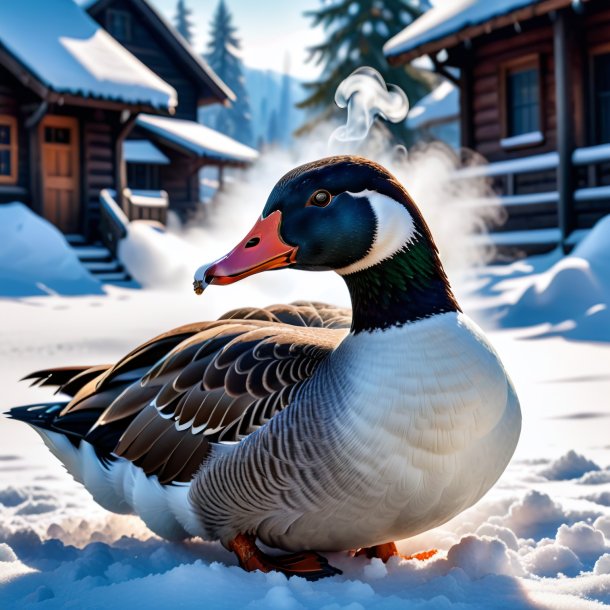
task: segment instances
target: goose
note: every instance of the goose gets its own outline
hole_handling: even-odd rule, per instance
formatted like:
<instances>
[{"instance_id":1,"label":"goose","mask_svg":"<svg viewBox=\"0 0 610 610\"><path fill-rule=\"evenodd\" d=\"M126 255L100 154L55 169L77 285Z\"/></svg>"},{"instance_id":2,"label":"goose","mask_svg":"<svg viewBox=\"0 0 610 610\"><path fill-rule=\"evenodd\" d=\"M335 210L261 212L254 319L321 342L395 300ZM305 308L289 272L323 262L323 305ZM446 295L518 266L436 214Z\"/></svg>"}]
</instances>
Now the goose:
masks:
<instances>
[{"instance_id":1,"label":"goose","mask_svg":"<svg viewBox=\"0 0 610 610\"><path fill-rule=\"evenodd\" d=\"M194 285L197 294L211 286L231 284L259 272L275 269L333 270L345 281L351 298L352 311L314 302L232 310L218 320L185 325L150 339L113 365L53 368L28 375L35 385L53 386L70 400L12 408L10 417L31 424L71 475L108 511L137 514L155 534L170 540L196 537L219 542L236 556L244 570L278 571L313 579L340 573L321 553L350 550L386 561L399 553L394 543L441 525L478 501L497 481L514 453L521 429L521 412L515 389L499 357L479 327L462 312L453 293L428 226L406 189L384 167L359 156L334 156L296 167L277 182L252 230L228 255L196 271Z\"/></svg>"}]
</instances>

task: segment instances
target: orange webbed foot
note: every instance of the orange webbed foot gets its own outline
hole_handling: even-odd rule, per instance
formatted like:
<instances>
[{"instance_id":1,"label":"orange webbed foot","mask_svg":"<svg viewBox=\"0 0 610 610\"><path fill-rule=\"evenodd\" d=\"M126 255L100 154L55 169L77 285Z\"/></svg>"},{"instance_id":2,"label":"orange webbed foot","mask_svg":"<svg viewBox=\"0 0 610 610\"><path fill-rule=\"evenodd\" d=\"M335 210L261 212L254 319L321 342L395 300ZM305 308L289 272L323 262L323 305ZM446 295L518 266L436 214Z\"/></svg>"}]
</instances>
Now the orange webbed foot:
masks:
<instances>
[{"instance_id":1,"label":"orange webbed foot","mask_svg":"<svg viewBox=\"0 0 610 610\"><path fill-rule=\"evenodd\" d=\"M411 560L415 559L420 561L424 561L434 556L438 551L434 549L412 555L403 555L399 553L395 543L392 542L382 544L360 549L355 554L355 556L360 556L364 555L368 558L379 558L385 563L392 557L397 556L406 560Z\"/></svg>"},{"instance_id":2,"label":"orange webbed foot","mask_svg":"<svg viewBox=\"0 0 610 610\"><path fill-rule=\"evenodd\" d=\"M269 555L262 552L255 544L255 536L243 534L238 534L229 544L229 549L237 555L240 565L245 571L253 571L258 570L263 572L278 571L289 577L295 575L311 580L315 580L329 576L341 574L341 570L330 565L325 557L312 551L307 551L278 556Z\"/></svg>"}]
</instances>

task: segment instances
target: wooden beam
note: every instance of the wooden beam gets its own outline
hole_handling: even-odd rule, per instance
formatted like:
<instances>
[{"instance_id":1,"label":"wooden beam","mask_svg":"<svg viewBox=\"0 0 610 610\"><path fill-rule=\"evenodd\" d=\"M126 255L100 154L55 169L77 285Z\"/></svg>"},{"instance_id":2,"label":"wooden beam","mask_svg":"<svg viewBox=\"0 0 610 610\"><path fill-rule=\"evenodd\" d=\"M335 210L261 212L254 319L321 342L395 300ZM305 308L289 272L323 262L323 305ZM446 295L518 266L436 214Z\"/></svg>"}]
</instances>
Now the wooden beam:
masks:
<instances>
[{"instance_id":1,"label":"wooden beam","mask_svg":"<svg viewBox=\"0 0 610 610\"><path fill-rule=\"evenodd\" d=\"M443 49L454 47L464 42L504 27L512 25L517 22L525 21L571 5L573 0L543 0L543 1L494 17L482 23L467 27L459 31L432 41L417 46L409 51L386 57L389 64L393 66L405 64L422 55L432 55Z\"/></svg>"},{"instance_id":2,"label":"wooden beam","mask_svg":"<svg viewBox=\"0 0 610 610\"><path fill-rule=\"evenodd\" d=\"M461 146L464 148L474 148L473 103L473 63L472 50L468 49L465 54L460 71L460 132Z\"/></svg>"},{"instance_id":3,"label":"wooden beam","mask_svg":"<svg viewBox=\"0 0 610 610\"><path fill-rule=\"evenodd\" d=\"M555 91L557 126L557 148L559 156L559 163L557 171L557 187L559 196L558 207L558 223L561 234L561 247L565 253L567 245L566 240L573 227L574 185L574 171L572 163L572 156L574 148L574 134L573 115L571 111L572 91L572 74L570 68L571 47L570 42L573 14L568 8L557 12L553 24L554 54L556 93Z\"/></svg>"},{"instance_id":4,"label":"wooden beam","mask_svg":"<svg viewBox=\"0 0 610 610\"><path fill-rule=\"evenodd\" d=\"M116 203L124 210L124 200L123 191L127 186L127 174L126 163L123 151L123 143L133 127L137 118L137 114L132 114L120 125L115 144L115 175L116 197Z\"/></svg>"}]
</instances>

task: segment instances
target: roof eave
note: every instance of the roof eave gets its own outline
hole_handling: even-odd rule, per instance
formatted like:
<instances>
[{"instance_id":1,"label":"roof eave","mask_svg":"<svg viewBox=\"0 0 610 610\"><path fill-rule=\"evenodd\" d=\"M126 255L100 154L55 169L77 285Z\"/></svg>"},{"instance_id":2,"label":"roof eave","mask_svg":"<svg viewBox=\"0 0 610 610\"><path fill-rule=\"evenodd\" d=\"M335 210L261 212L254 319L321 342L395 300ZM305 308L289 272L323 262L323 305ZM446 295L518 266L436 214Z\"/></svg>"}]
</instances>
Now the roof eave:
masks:
<instances>
[{"instance_id":1,"label":"roof eave","mask_svg":"<svg viewBox=\"0 0 610 610\"><path fill-rule=\"evenodd\" d=\"M59 90L47 83L33 70L25 64L0 42L0 63L19 80L23 86L31 90L42 99L50 103L60 103L73 106L90 107L119 111L128 110L133 113L144 112L169 116L174 113L174 108L167 106L157 106L143 102L133 102L120 99L116 99L79 94L68 90Z\"/></svg>"},{"instance_id":2,"label":"roof eave","mask_svg":"<svg viewBox=\"0 0 610 610\"><path fill-rule=\"evenodd\" d=\"M233 101L237 98L234 93L220 78L207 63L189 48L188 44L169 22L146 0L131 0L148 19L149 23L156 29L159 34L165 38L176 53L181 56L195 77L206 85L216 96L216 101L222 103L226 100ZM87 12L93 16L111 4L113 0L97 0L87 7Z\"/></svg>"},{"instance_id":3,"label":"roof eave","mask_svg":"<svg viewBox=\"0 0 610 610\"><path fill-rule=\"evenodd\" d=\"M439 52L443 49L454 47L462 43L504 27L512 25L517 22L522 21L546 14L552 11L571 5L573 0L546 0L546 1L525 7L499 15L482 23L470 26L452 34L428 42L402 52L398 52L395 54L385 53L388 63L393 66L403 65L423 55L428 55Z\"/></svg>"}]
</instances>

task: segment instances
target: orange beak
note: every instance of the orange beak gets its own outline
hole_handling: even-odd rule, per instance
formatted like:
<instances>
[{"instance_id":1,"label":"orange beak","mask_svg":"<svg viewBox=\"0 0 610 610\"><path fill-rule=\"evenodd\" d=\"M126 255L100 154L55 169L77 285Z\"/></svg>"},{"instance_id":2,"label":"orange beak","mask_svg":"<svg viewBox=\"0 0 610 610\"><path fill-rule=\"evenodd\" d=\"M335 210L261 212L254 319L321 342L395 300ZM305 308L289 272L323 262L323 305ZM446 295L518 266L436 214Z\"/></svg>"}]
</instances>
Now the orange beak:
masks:
<instances>
[{"instance_id":1,"label":"orange beak","mask_svg":"<svg viewBox=\"0 0 610 610\"><path fill-rule=\"evenodd\" d=\"M265 218L260 218L251 230L233 250L220 259L210 264L200 267L195 274L194 289L197 294L201 294L209 284L227 285L259 272L267 270L283 268L295 262L296 254L298 247L286 244L282 239L279 232L282 216L281 211L277 210Z\"/></svg>"}]
</instances>

